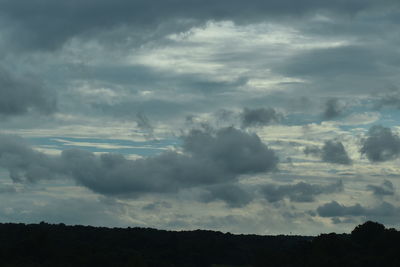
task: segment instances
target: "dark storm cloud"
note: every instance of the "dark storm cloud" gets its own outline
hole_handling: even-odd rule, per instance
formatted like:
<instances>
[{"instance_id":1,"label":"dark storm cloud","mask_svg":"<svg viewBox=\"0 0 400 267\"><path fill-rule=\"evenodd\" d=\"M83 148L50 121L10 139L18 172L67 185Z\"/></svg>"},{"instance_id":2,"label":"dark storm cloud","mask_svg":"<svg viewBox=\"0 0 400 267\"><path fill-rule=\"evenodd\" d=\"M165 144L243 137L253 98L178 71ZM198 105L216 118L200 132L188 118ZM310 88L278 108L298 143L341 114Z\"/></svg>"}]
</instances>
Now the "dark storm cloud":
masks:
<instances>
[{"instance_id":1,"label":"dark storm cloud","mask_svg":"<svg viewBox=\"0 0 400 267\"><path fill-rule=\"evenodd\" d=\"M23 77L14 75L4 68L0 66L0 115L19 115L27 113L31 111L37 111L41 113L50 113L55 111L56 105L55 98L52 92L48 89L38 80L28 75Z\"/></svg>"},{"instance_id":2,"label":"dark storm cloud","mask_svg":"<svg viewBox=\"0 0 400 267\"><path fill-rule=\"evenodd\" d=\"M352 161L349 157L343 145L340 141L331 140L325 141L324 146L321 148L314 146L305 147L304 152L307 155L311 155L315 156L320 157L322 161L330 163L348 165L352 163Z\"/></svg>"},{"instance_id":3,"label":"dark storm cloud","mask_svg":"<svg viewBox=\"0 0 400 267\"><path fill-rule=\"evenodd\" d=\"M366 155L369 160L373 162L381 162L391 160L397 158L400 154L400 139L398 135L392 133L391 129L381 126L377 125L370 128L368 132L367 137L361 141L362 145L360 152Z\"/></svg>"},{"instance_id":4,"label":"dark storm cloud","mask_svg":"<svg viewBox=\"0 0 400 267\"><path fill-rule=\"evenodd\" d=\"M400 209L387 202L384 202L379 205L375 207L365 207L359 204L348 206L343 205L335 201L333 201L318 207L317 210L318 215L322 217L333 217L362 216L368 219L378 219L381 221L392 221L398 219Z\"/></svg>"},{"instance_id":5,"label":"dark storm cloud","mask_svg":"<svg viewBox=\"0 0 400 267\"><path fill-rule=\"evenodd\" d=\"M196 23L202 23L207 20L232 20L238 23L245 23L264 20L276 16L300 16L322 10L330 11L337 14L354 14L359 11L396 2L391 0L381 1L344 0L328 1L306 0L308 1L276 0L262 1L256 0L245 3L237 0L231 1L226 0L218 1L207 0L203 1L189 0L178 0L150 2L142 0L127 1L123 0L108 1L104 0L90 0L86 1L72 0L68 1L58 0L34 0L30 1L14 0L0 0L0 16L12 26L14 30L10 34L15 44L26 48L41 49L55 49L73 37L83 35L92 35L108 29L113 29L119 26L125 26L137 35L137 39L151 39L160 32L183 31L185 26L189 27Z\"/></svg>"},{"instance_id":6,"label":"dark storm cloud","mask_svg":"<svg viewBox=\"0 0 400 267\"><path fill-rule=\"evenodd\" d=\"M300 182L296 184L292 185L266 185L261 188L261 192L267 201L271 202L276 202L282 200L286 198L293 202L313 202L316 196L323 194L337 193L343 191L343 184L341 180L337 182L329 185L323 185L309 184L304 182Z\"/></svg>"},{"instance_id":7,"label":"dark storm cloud","mask_svg":"<svg viewBox=\"0 0 400 267\"><path fill-rule=\"evenodd\" d=\"M243 128L251 127L255 126L256 127L269 125L269 124L278 122L282 119L282 115L278 113L275 109L271 108L260 108L254 109L244 108L244 109L240 116L241 118L241 123Z\"/></svg>"},{"instance_id":8,"label":"dark storm cloud","mask_svg":"<svg viewBox=\"0 0 400 267\"><path fill-rule=\"evenodd\" d=\"M334 98L331 98L326 101L324 110L323 115L324 118L329 120L337 117L341 115L342 115L343 107L340 103L338 99Z\"/></svg>"},{"instance_id":9,"label":"dark storm cloud","mask_svg":"<svg viewBox=\"0 0 400 267\"><path fill-rule=\"evenodd\" d=\"M51 157L31 149L21 138L10 136L0 136L0 166L8 170L12 179L17 182L32 182L42 179L48 179L60 177L70 177L78 183L96 192L106 195L116 195L130 197L148 193L165 193L176 192L185 188L223 184L229 185L236 183L239 175L273 171L278 163L278 159L273 150L269 149L255 134L249 134L233 128L225 128L212 132L208 132L204 130L194 130L183 137L183 153L171 151L152 157L134 160L129 160L119 154L103 154L99 156L87 151L76 149L64 150L60 157ZM232 196L216 188L212 188L210 192L214 195L221 193L220 199L235 202Z\"/></svg>"},{"instance_id":10,"label":"dark storm cloud","mask_svg":"<svg viewBox=\"0 0 400 267\"><path fill-rule=\"evenodd\" d=\"M372 191L374 195L380 197L384 196L393 195L395 194L395 189L393 185L389 180L385 180L381 185L367 185L367 190Z\"/></svg>"}]
</instances>

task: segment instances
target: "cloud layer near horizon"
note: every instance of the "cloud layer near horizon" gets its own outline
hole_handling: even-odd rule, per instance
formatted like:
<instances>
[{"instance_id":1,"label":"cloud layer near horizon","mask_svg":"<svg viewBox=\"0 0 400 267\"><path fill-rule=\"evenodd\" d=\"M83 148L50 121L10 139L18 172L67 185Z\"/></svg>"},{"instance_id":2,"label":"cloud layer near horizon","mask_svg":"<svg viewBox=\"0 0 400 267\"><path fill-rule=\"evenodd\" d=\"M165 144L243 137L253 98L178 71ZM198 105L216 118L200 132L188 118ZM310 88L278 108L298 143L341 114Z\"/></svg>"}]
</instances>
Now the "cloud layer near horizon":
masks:
<instances>
[{"instance_id":1,"label":"cloud layer near horizon","mask_svg":"<svg viewBox=\"0 0 400 267\"><path fill-rule=\"evenodd\" d=\"M93 191L106 195L113 195L131 197L148 193L169 193L192 187L231 184L236 184L240 175L253 174L272 171L277 168L278 158L274 152L261 142L257 135L243 132L234 128L223 128L213 133L202 130L193 130L183 137L183 152L169 151L151 157L132 160L126 159L122 154L108 153L97 156L91 152L80 149L70 149L62 151L61 156L50 156L34 150L19 137L4 135L0 136L0 166L9 170L10 178L15 182L35 182L45 179L68 177Z\"/></svg>"}]
</instances>

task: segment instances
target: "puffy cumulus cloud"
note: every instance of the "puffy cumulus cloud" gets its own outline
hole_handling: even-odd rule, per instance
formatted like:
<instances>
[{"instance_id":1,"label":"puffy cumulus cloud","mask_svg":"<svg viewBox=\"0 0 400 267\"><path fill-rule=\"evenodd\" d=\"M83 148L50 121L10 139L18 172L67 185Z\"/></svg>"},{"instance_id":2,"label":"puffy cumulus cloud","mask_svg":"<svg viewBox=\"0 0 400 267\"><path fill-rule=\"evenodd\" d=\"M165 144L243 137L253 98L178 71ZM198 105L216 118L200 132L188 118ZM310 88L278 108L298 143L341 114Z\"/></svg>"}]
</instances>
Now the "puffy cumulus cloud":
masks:
<instances>
[{"instance_id":1,"label":"puffy cumulus cloud","mask_svg":"<svg viewBox=\"0 0 400 267\"><path fill-rule=\"evenodd\" d=\"M272 108L260 108L254 109L244 108L244 109L240 116L241 118L241 123L243 128L245 128L255 126L264 126L269 125L269 124L278 122L282 119L282 115Z\"/></svg>"},{"instance_id":2,"label":"puffy cumulus cloud","mask_svg":"<svg viewBox=\"0 0 400 267\"><path fill-rule=\"evenodd\" d=\"M335 193L343 191L343 184L341 180L340 180L335 183L327 185L307 184L309 183L301 182L291 185L266 185L261 188L261 192L265 199L271 202L276 202L282 200L286 198L293 202L313 202L316 196L323 194L328 194Z\"/></svg>"},{"instance_id":3,"label":"puffy cumulus cloud","mask_svg":"<svg viewBox=\"0 0 400 267\"><path fill-rule=\"evenodd\" d=\"M37 79L26 74L24 77L15 75L8 70L0 66L0 115L8 116L9 115L19 115L27 113L33 110L38 112L47 114L55 111L56 107L56 102L54 94Z\"/></svg>"},{"instance_id":4,"label":"puffy cumulus cloud","mask_svg":"<svg viewBox=\"0 0 400 267\"><path fill-rule=\"evenodd\" d=\"M341 115L342 115L343 109L343 107L339 100L335 98L331 98L326 101L324 110L323 115L324 118L329 120L337 117Z\"/></svg>"},{"instance_id":5,"label":"puffy cumulus cloud","mask_svg":"<svg viewBox=\"0 0 400 267\"><path fill-rule=\"evenodd\" d=\"M316 211L319 216L324 217L355 217L360 216L364 217L369 220L378 220L385 222L390 222L392 223L396 220L398 220L400 208L393 205L387 202L383 202L377 206L373 207L364 207L358 203L353 205L347 206L341 204L335 201L319 206Z\"/></svg>"},{"instance_id":6,"label":"puffy cumulus cloud","mask_svg":"<svg viewBox=\"0 0 400 267\"><path fill-rule=\"evenodd\" d=\"M122 155L109 153L98 156L88 151L77 149L64 150L60 156L49 156L34 150L21 139L13 136L0 136L0 166L8 170L12 179L17 182L32 182L43 179L70 177L76 182L95 192L106 195L133 197L148 193L166 193L177 192L182 189L200 186L210 186L209 191L214 197L232 203L241 201L234 199L235 190L234 186L239 175L273 171L279 163L274 151L268 148L257 135L244 132L234 128L223 128L213 132L202 130L193 130L183 137L182 152L168 151L152 157L129 160ZM226 185L233 190L229 193L212 185Z\"/></svg>"},{"instance_id":7,"label":"puffy cumulus cloud","mask_svg":"<svg viewBox=\"0 0 400 267\"><path fill-rule=\"evenodd\" d=\"M372 191L374 195L379 197L386 196L394 195L395 193L395 189L393 184L389 180L385 180L381 185L367 185L367 190Z\"/></svg>"},{"instance_id":8,"label":"puffy cumulus cloud","mask_svg":"<svg viewBox=\"0 0 400 267\"><path fill-rule=\"evenodd\" d=\"M222 169L230 170L230 172L241 174L248 174L260 172L271 171L275 169L278 162L278 158L274 151L268 148L260 139L258 135L244 132L231 127L218 129L215 133L202 130L192 130L189 134L184 137L183 149L196 158L214 162L222 167Z\"/></svg>"},{"instance_id":9,"label":"puffy cumulus cloud","mask_svg":"<svg viewBox=\"0 0 400 267\"><path fill-rule=\"evenodd\" d=\"M1 18L13 26L13 31L9 34L11 39L23 40L23 42L16 42L20 47L34 49L55 49L74 37L79 36L95 35L102 31L124 26L135 33L136 39L146 40L151 39L163 32L179 32L195 23L198 24L208 20L230 20L240 23L245 23L263 20L278 15L301 16L307 14L312 14L317 11L326 10L340 15L345 14L354 14L359 11L390 3L397 3L393 0L377 1L369 1L353 0L349 1L339 0L324 2L313 0L302 1L301 3L291 0L270 0L266 1L254 0L248 3L236 0L232 1L225 0L216 2L211 0L201 1L192 0L188 1L181 0L175 1L159 1L152 3L142 0L117 0L112 2L104 0L92 0L86 1L72 0L67 2L60 0L35 0L27 2L20 0L0 0Z\"/></svg>"},{"instance_id":10,"label":"puffy cumulus cloud","mask_svg":"<svg viewBox=\"0 0 400 267\"><path fill-rule=\"evenodd\" d=\"M340 141L330 140L324 142L324 144L322 148L315 146L309 146L304 149L304 153L307 155L313 155L321 158L322 161L330 163L348 165L352 163L352 161L349 157L343 145Z\"/></svg>"},{"instance_id":11,"label":"puffy cumulus cloud","mask_svg":"<svg viewBox=\"0 0 400 267\"><path fill-rule=\"evenodd\" d=\"M391 160L397 158L400 154L400 139L398 135L392 133L391 129L378 125L371 127L368 132L367 137L361 140L362 146L360 150L361 153L366 155L369 160L373 162L381 162Z\"/></svg>"},{"instance_id":12,"label":"puffy cumulus cloud","mask_svg":"<svg viewBox=\"0 0 400 267\"><path fill-rule=\"evenodd\" d=\"M322 148L322 160L325 162L340 164L344 164L346 165L351 164L351 160L348 155L342 143L338 141L334 141L330 140L325 142L323 147Z\"/></svg>"}]
</instances>

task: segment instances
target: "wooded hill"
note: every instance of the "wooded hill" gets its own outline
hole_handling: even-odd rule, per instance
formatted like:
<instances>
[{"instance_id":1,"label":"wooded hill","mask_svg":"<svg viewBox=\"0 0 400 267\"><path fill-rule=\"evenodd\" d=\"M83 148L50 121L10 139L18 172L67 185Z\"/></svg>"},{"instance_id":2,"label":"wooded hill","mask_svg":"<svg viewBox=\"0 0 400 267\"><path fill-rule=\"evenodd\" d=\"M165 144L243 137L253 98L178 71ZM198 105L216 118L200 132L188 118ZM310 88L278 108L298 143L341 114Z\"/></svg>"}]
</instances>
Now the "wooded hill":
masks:
<instances>
[{"instance_id":1,"label":"wooded hill","mask_svg":"<svg viewBox=\"0 0 400 267\"><path fill-rule=\"evenodd\" d=\"M383 225L373 222L368 222L358 226L349 234L322 234L316 237L302 236L283 236L234 235L229 233L202 230L190 231L168 231L145 228L109 228L85 226L67 226L63 224L52 225L43 222L39 224L0 224L0 266L19 266L23 267L40 266L116 266L158 267L171 266L193 267L260 266L325 266L400 266L400 233L394 229L386 229Z\"/></svg>"}]
</instances>

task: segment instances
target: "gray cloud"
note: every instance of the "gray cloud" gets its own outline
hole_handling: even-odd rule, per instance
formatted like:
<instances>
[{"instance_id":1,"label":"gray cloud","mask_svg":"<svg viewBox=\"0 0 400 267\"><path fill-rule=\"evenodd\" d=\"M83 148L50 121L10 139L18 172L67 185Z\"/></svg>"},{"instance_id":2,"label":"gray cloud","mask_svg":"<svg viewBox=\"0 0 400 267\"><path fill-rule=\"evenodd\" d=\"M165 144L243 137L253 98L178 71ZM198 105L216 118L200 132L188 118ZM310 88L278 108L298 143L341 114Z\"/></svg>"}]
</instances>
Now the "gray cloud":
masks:
<instances>
[{"instance_id":1,"label":"gray cloud","mask_svg":"<svg viewBox=\"0 0 400 267\"><path fill-rule=\"evenodd\" d=\"M365 47L357 46L342 46L338 47L314 49L297 55L282 66L279 70L284 73L295 76L308 77L328 77L332 75L338 76L355 75L376 74L377 66L377 60L374 54ZM368 62L371 64L364 64Z\"/></svg>"},{"instance_id":2,"label":"gray cloud","mask_svg":"<svg viewBox=\"0 0 400 267\"><path fill-rule=\"evenodd\" d=\"M294 77L299 77L310 82L312 84L299 84L299 89L308 90L321 96L325 95L330 96L346 93L347 97L360 92L376 92L376 88L381 88L382 84L397 83L397 77L393 76L393 72L398 66L398 62L399 55L396 54L392 55L392 59L384 52L389 49L391 41L386 41L388 42L379 46L369 43L363 46L355 45L347 45L335 47L310 49L296 54L275 65L273 69L276 73ZM335 35L334 33L330 34L324 34L324 32L320 32L321 37L330 37ZM359 29L353 33L360 37L364 34ZM334 109L331 114L325 115L337 115ZM365 22L364 27L368 27L369 23ZM346 26L352 23L346 22ZM342 38L343 36L337 33Z\"/></svg>"},{"instance_id":3,"label":"gray cloud","mask_svg":"<svg viewBox=\"0 0 400 267\"><path fill-rule=\"evenodd\" d=\"M367 185L367 190L368 190L372 191L374 195L380 197L390 195L394 195L395 193L395 189L393 185L389 180L385 180L381 185Z\"/></svg>"},{"instance_id":4,"label":"gray cloud","mask_svg":"<svg viewBox=\"0 0 400 267\"><path fill-rule=\"evenodd\" d=\"M8 135L0 135L0 166L7 169L9 171L10 177L14 182L33 182L39 179L49 179L56 178L55 176L62 171L63 165L57 158L53 158L34 150L20 137Z\"/></svg>"},{"instance_id":5,"label":"gray cloud","mask_svg":"<svg viewBox=\"0 0 400 267\"><path fill-rule=\"evenodd\" d=\"M171 151L152 157L134 160L128 160L123 155L110 153L97 156L90 152L77 149L64 150L60 157L51 157L34 150L20 138L12 136L0 136L0 166L8 170L12 179L16 182L34 182L38 180L70 177L79 184L101 194L131 197L147 193L165 193L176 192L182 189L200 186L223 185L232 186L240 175L273 171L278 163L278 159L273 150L269 149L255 134L249 134L234 128L225 128L212 132L201 130L194 130L183 137L183 153ZM233 196L215 188L211 188L211 194L215 195L222 193L218 198L234 203Z\"/></svg>"},{"instance_id":6,"label":"gray cloud","mask_svg":"<svg viewBox=\"0 0 400 267\"><path fill-rule=\"evenodd\" d=\"M366 214L367 210L359 204L358 203L352 206L346 206L342 205L335 201L330 202L318 207L317 210L318 215L324 217L329 217L352 216L361 216Z\"/></svg>"},{"instance_id":7,"label":"gray cloud","mask_svg":"<svg viewBox=\"0 0 400 267\"><path fill-rule=\"evenodd\" d=\"M275 109L271 108L260 108L254 109L244 108L244 109L240 116L241 118L241 123L243 128L245 128L255 126L264 126L269 124L278 122L282 119L282 115L278 113Z\"/></svg>"},{"instance_id":8,"label":"gray cloud","mask_svg":"<svg viewBox=\"0 0 400 267\"><path fill-rule=\"evenodd\" d=\"M210 133L203 130L194 130L184 137L184 142L183 146L184 150L196 157L212 161L230 171L242 174L248 174L260 172L271 171L275 169L278 162L278 159L273 150L269 149L260 139L257 135L244 132L231 127L227 127L219 130L214 133Z\"/></svg>"},{"instance_id":9,"label":"gray cloud","mask_svg":"<svg viewBox=\"0 0 400 267\"><path fill-rule=\"evenodd\" d=\"M154 129L146 115L140 112L136 114L136 119L137 127L143 131L145 132L145 137L147 138L154 139Z\"/></svg>"},{"instance_id":10,"label":"gray cloud","mask_svg":"<svg viewBox=\"0 0 400 267\"><path fill-rule=\"evenodd\" d=\"M38 49L56 49L74 36L92 36L102 31L125 26L135 33L135 39L150 40L161 33L184 30L184 26L189 27L195 23L202 23L207 20L232 20L238 23L246 23L264 20L279 15L300 17L307 14L312 14L317 11L325 10L340 15L351 14L378 6L384 6L389 3L397 4L392 0L380 1L378 5L376 1L368 1L354 0L348 1L340 0L325 2L313 0L302 1L301 3L291 0L273 0L265 1L255 0L245 4L239 0L231 1L225 0L216 2L209 0L200 2L196 1L159 1L153 4L143 0L128 1L124 0L118 0L111 2L103 0L82 2L77 0L66 1L36 0L27 2L19 0L0 0L1 10L0 14L3 19L13 26L14 31L9 34L11 39L17 39L24 42L16 42L20 47ZM157 8L153 8L156 3Z\"/></svg>"},{"instance_id":11,"label":"gray cloud","mask_svg":"<svg viewBox=\"0 0 400 267\"><path fill-rule=\"evenodd\" d=\"M325 162L340 164L344 164L346 165L351 164L351 159L349 158L347 153L343 145L340 141L334 141L330 140L325 142L323 147L322 150L322 160Z\"/></svg>"},{"instance_id":12,"label":"gray cloud","mask_svg":"<svg viewBox=\"0 0 400 267\"><path fill-rule=\"evenodd\" d=\"M330 140L326 141L325 140L324 147L320 148L316 146L309 146L304 149L304 153L307 155L313 155L321 158L322 161L330 163L348 165L352 163L352 162L347 153L343 145L340 141Z\"/></svg>"},{"instance_id":13,"label":"gray cloud","mask_svg":"<svg viewBox=\"0 0 400 267\"><path fill-rule=\"evenodd\" d=\"M314 202L316 195L335 193L343 191L343 184L341 180L337 182L329 185L323 185L309 184L304 182L300 182L296 184L292 185L266 185L261 188L261 192L267 201L271 202L276 202L282 200L286 198L293 202Z\"/></svg>"},{"instance_id":14,"label":"gray cloud","mask_svg":"<svg viewBox=\"0 0 400 267\"><path fill-rule=\"evenodd\" d=\"M397 109L400 109L400 93L399 89L395 86L390 86L389 90L383 93L378 95L376 100L377 102L375 106L375 108L380 109L385 107L389 107Z\"/></svg>"},{"instance_id":15,"label":"gray cloud","mask_svg":"<svg viewBox=\"0 0 400 267\"><path fill-rule=\"evenodd\" d=\"M321 148L317 146L306 146L303 152L307 155L313 155L311 156L321 157L323 153Z\"/></svg>"},{"instance_id":16,"label":"gray cloud","mask_svg":"<svg viewBox=\"0 0 400 267\"><path fill-rule=\"evenodd\" d=\"M0 185L0 194L5 193L16 193L17 191L15 187L10 185Z\"/></svg>"},{"instance_id":17,"label":"gray cloud","mask_svg":"<svg viewBox=\"0 0 400 267\"><path fill-rule=\"evenodd\" d=\"M362 146L360 150L361 153L366 155L369 160L373 162L381 162L391 160L397 158L400 154L400 139L398 135L392 133L391 129L381 126L377 125L370 128L368 132L368 137L362 140Z\"/></svg>"},{"instance_id":18,"label":"gray cloud","mask_svg":"<svg viewBox=\"0 0 400 267\"><path fill-rule=\"evenodd\" d=\"M73 198L65 199L54 199L42 201L39 204L33 201L25 199L19 200L2 199L5 205L13 208L8 210L0 209L0 222L7 223L11 222L36 223L43 221L51 223L63 223L73 225L79 224L84 225L115 227L126 227L132 224L126 217L126 207L122 204L109 200L101 198L97 199Z\"/></svg>"},{"instance_id":19,"label":"gray cloud","mask_svg":"<svg viewBox=\"0 0 400 267\"><path fill-rule=\"evenodd\" d=\"M47 114L56 110L56 104L54 94L48 89L37 79L26 74L24 77L16 76L0 66L0 115L19 115L27 113L31 111L36 111Z\"/></svg>"},{"instance_id":20,"label":"gray cloud","mask_svg":"<svg viewBox=\"0 0 400 267\"><path fill-rule=\"evenodd\" d=\"M231 207L243 207L249 203L253 200L253 196L249 192L237 185L230 184L228 185L217 185L208 187L206 193L202 194L200 200L204 202L211 202L217 200L221 200L227 203Z\"/></svg>"},{"instance_id":21,"label":"gray cloud","mask_svg":"<svg viewBox=\"0 0 400 267\"><path fill-rule=\"evenodd\" d=\"M335 201L333 201L318 207L317 210L318 215L322 217L351 217L362 216L368 220L378 220L384 222L392 223L398 220L400 208L396 207L390 203L386 202L383 202L377 206L373 207L365 207L357 203L357 204L349 206L342 205Z\"/></svg>"},{"instance_id":22,"label":"gray cloud","mask_svg":"<svg viewBox=\"0 0 400 267\"><path fill-rule=\"evenodd\" d=\"M343 107L340 103L338 99L334 98L331 98L327 100L325 104L325 107L323 115L324 118L329 120L337 117L341 115L342 115Z\"/></svg>"},{"instance_id":23,"label":"gray cloud","mask_svg":"<svg viewBox=\"0 0 400 267\"><path fill-rule=\"evenodd\" d=\"M172 208L172 206L169 202L163 201L159 201L151 203L150 203L142 207L142 210L149 211L158 211Z\"/></svg>"}]
</instances>

